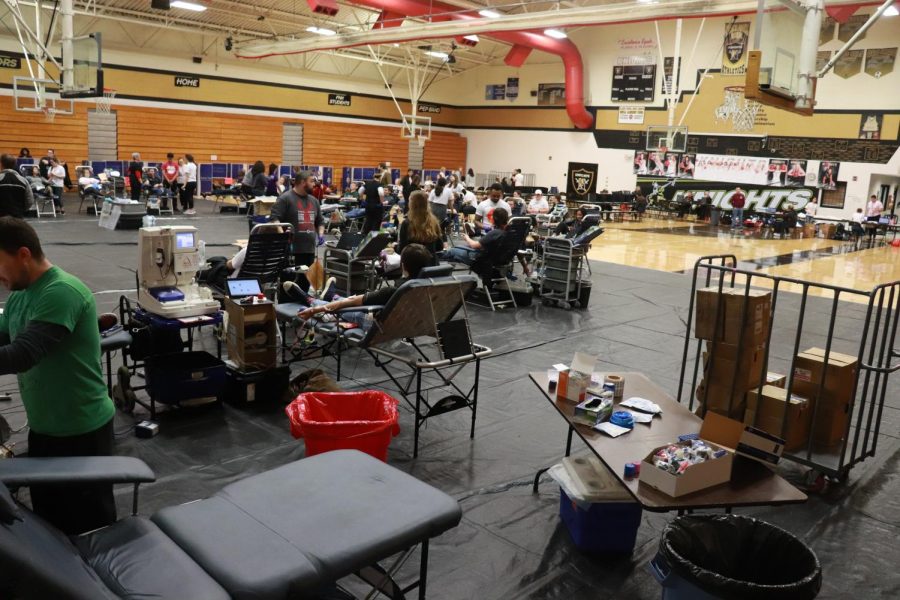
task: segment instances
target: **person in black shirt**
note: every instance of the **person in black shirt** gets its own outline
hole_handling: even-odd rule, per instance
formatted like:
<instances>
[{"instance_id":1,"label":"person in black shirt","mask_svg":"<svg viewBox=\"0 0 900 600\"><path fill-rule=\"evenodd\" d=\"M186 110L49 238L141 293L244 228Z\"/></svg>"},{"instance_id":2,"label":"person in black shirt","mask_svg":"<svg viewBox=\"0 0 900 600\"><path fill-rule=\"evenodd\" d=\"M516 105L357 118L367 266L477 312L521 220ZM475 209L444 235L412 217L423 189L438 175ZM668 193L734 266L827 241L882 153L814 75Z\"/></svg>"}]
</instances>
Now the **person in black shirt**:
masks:
<instances>
[{"instance_id":1,"label":"person in black shirt","mask_svg":"<svg viewBox=\"0 0 900 600\"><path fill-rule=\"evenodd\" d=\"M403 199L407 204L409 203L411 194L415 189L412 182L414 173L412 169L408 169L406 175L402 178L400 183L402 190Z\"/></svg>"},{"instance_id":2,"label":"person in black shirt","mask_svg":"<svg viewBox=\"0 0 900 600\"><path fill-rule=\"evenodd\" d=\"M143 166L144 166L139 153L132 153L132 160L128 166L128 174L132 200L137 201L141 199L142 192L143 172Z\"/></svg>"},{"instance_id":3,"label":"person in black shirt","mask_svg":"<svg viewBox=\"0 0 900 600\"><path fill-rule=\"evenodd\" d=\"M381 172L377 168L373 178L364 182L363 193L362 195L365 200L365 221L361 233L365 235L371 231L376 231L380 230L384 214L383 200L385 193L384 188L380 182Z\"/></svg>"},{"instance_id":4,"label":"person in black shirt","mask_svg":"<svg viewBox=\"0 0 900 600\"><path fill-rule=\"evenodd\" d=\"M401 265L403 278L397 282L396 287L385 287L362 294L344 298L333 296L328 300L318 300L308 297L301 299L310 306L297 314L298 319L307 320L319 314L359 306L385 306L399 287L408 280L417 278L422 268L433 265L433 255L423 246L419 244L408 244L401 254ZM372 320L366 318L368 313L364 311L353 311L341 315L341 321L358 324L364 330L371 326Z\"/></svg>"},{"instance_id":5,"label":"person in black shirt","mask_svg":"<svg viewBox=\"0 0 900 600\"><path fill-rule=\"evenodd\" d=\"M509 213L503 208L496 208L493 212L493 219L494 229L483 235L478 240L474 240L466 234L463 235L466 246L459 246L451 248L444 252L443 256L446 260L471 265L483 255L492 253L500 246L506 234L506 229L509 219Z\"/></svg>"},{"instance_id":6,"label":"person in black shirt","mask_svg":"<svg viewBox=\"0 0 900 600\"><path fill-rule=\"evenodd\" d=\"M406 246L412 244L420 244L424 246L435 255L443 250L442 232L440 223L429 209L427 193L418 190L411 193L408 216L400 225L398 233L398 243L396 251L402 253Z\"/></svg>"},{"instance_id":7,"label":"person in black shirt","mask_svg":"<svg viewBox=\"0 0 900 600\"><path fill-rule=\"evenodd\" d=\"M564 235L567 237L577 237L583 233L589 226L584 223L585 211L583 208L578 208L575 212L574 218L563 221L558 225L555 231L555 235Z\"/></svg>"},{"instance_id":8,"label":"person in black shirt","mask_svg":"<svg viewBox=\"0 0 900 600\"><path fill-rule=\"evenodd\" d=\"M271 221L292 224L294 232L292 247L295 265L312 265L316 258L316 247L324 244L324 221L318 201L310 192L314 184L312 172L306 171L300 171L294 179L293 188L287 191L279 197L271 210Z\"/></svg>"}]
</instances>

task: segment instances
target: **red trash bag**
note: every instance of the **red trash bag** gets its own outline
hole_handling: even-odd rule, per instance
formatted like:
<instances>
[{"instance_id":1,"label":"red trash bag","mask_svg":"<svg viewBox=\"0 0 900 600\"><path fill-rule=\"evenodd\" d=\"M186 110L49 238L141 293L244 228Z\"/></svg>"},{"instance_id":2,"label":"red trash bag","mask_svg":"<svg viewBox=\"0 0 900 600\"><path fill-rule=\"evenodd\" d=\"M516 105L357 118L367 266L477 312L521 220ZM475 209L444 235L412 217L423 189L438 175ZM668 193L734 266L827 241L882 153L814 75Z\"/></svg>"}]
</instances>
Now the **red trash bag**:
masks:
<instances>
[{"instance_id":1,"label":"red trash bag","mask_svg":"<svg viewBox=\"0 0 900 600\"><path fill-rule=\"evenodd\" d=\"M306 457L338 449L357 449L387 463L387 450L392 437L399 433L398 401L385 392L371 391L331 393L317 392L302 393L286 407L293 437L305 439Z\"/></svg>"}]
</instances>

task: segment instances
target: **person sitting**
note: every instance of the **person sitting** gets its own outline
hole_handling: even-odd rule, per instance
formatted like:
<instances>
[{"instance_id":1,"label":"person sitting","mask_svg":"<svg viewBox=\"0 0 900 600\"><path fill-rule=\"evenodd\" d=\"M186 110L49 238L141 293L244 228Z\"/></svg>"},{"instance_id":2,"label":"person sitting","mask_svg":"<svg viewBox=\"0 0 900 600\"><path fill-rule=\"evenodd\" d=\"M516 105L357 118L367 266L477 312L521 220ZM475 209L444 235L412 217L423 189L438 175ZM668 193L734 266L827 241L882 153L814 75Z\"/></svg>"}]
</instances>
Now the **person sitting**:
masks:
<instances>
[{"instance_id":1,"label":"person sitting","mask_svg":"<svg viewBox=\"0 0 900 600\"><path fill-rule=\"evenodd\" d=\"M541 214L545 214L549 212L550 208L549 204L543 196L543 191L537 188L528 204L527 209L528 214L532 215Z\"/></svg>"},{"instance_id":2,"label":"person sitting","mask_svg":"<svg viewBox=\"0 0 900 600\"><path fill-rule=\"evenodd\" d=\"M693 203L694 197L692 192L688 191L678 199L677 208L677 215L679 219L683 219L690 211Z\"/></svg>"},{"instance_id":3,"label":"person sitting","mask_svg":"<svg viewBox=\"0 0 900 600\"><path fill-rule=\"evenodd\" d=\"M317 299L305 293L301 292L299 287L293 287L292 297L309 306L297 314L298 319L306 321L320 314L360 306L385 306L400 286L407 281L418 277L421 269L430 266L434 263L434 256L421 244L412 243L407 245L401 253L401 266L403 278L397 281L396 287L385 287L375 290L369 291L364 294L343 298L326 291L321 299ZM369 319L367 311L350 311L340 315L340 320L344 322L353 323L365 330L369 329L374 321Z\"/></svg>"},{"instance_id":4,"label":"person sitting","mask_svg":"<svg viewBox=\"0 0 900 600\"><path fill-rule=\"evenodd\" d=\"M264 162L258 159L253 165L249 171L244 175L241 185L241 192L247 196L256 197L265 196L268 183L268 179L266 175L266 170Z\"/></svg>"},{"instance_id":5,"label":"person sitting","mask_svg":"<svg viewBox=\"0 0 900 600\"><path fill-rule=\"evenodd\" d=\"M162 179L155 168L148 168L143 172L142 185L143 190L151 197L160 196L164 193L163 183ZM166 207L164 203L163 208Z\"/></svg>"},{"instance_id":6,"label":"person sitting","mask_svg":"<svg viewBox=\"0 0 900 600\"><path fill-rule=\"evenodd\" d=\"M225 289L227 279L235 279L239 277L246 255L248 244L239 249L237 253L230 259L223 256L214 256L207 259L210 267L199 272L197 276L198 282L203 283L220 290ZM256 229L256 233L282 233L282 228L275 225L261 225Z\"/></svg>"},{"instance_id":7,"label":"person sitting","mask_svg":"<svg viewBox=\"0 0 900 600\"><path fill-rule=\"evenodd\" d=\"M32 184L16 170L16 159L10 154L3 154L0 158L0 166L2 170L0 174L0 217L7 216L23 218L34 203ZM38 167L34 167L34 172L39 173Z\"/></svg>"},{"instance_id":8,"label":"person sitting","mask_svg":"<svg viewBox=\"0 0 900 600\"><path fill-rule=\"evenodd\" d=\"M472 239L467 233L463 235L465 246L457 246L449 249L442 254L445 259L452 262L457 262L471 266L478 259L484 255L490 256L501 244L506 234L506 229L509 219L509 213L506 209L497 207L493 211L493 220L494 228L476 240Z\"/></svg>"},{"instance_id":9,"label":"person sitting","mask_svg":"<svg viewBox=\"0 0 900 600\"><path fill-rule=\"evenodd\" d=\"M508 215L512 213L511 207L502 197L502 186L495 182L491 187L487 198L481 201L476 208L474 224L466 223L466 232L473 237L479 236L494 227L493 214L499 208L504 209Z\"/></svg>"},{"instance_id":10,"label":"person sitting","mask_svg":"<svg viewBox=\"0 0 900 600\"><path fill-rule=\"evenodd\" d=\"M584 217L587 215L583 208L577 208L575 212L574 218L562 221L557 227L554 233L557 235L563 235L570 238L578 237L588 229L590 225L585 223Z\"/></svg>"},{"instance_id":11,"label":"person sitting","mask_svg":"<svg viewBox=\"0 0 900 600\"><path fill-rule=\"evenodd\" d=\"M407 217L400 225L398 233L398 243L396 249L399 254L410 244L420 244L430 251L434 256L443 251L443 243L441 225L429 208L427 195L421 189L411 193Z\"/></svg>"}]
</instances>

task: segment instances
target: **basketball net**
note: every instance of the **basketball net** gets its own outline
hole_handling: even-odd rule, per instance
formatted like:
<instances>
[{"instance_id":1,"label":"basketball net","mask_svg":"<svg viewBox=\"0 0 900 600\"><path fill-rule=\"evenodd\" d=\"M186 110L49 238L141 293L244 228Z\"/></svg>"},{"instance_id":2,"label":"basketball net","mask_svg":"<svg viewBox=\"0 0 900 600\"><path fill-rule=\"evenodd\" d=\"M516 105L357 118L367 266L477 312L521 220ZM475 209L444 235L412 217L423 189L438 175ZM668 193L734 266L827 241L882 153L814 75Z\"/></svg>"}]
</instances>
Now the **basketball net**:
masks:
<instances>
[{"instance_id":1,"label":"basketball net","mask_svg":"<svg viewBox=\"0 0 900 600\"><path fill-rule=\"evenodd\" d=\"M116 94L115 90L104 88L102 96L96 97L95 101L97 113L108 114L111 112L111 106Z\"/></svg>"},{"instance_id":2,"label":"basketball net","mask_svg":"<svg viewBox=\"0 0 900 600\"><path fill-rule=\"evenodd\" d=\"M761 108L761 104L754 100L745 98L743 86L729 86L724 89L724 97L723 102L715 111L715 122L731 120L733 131L751 131L754 127L756 117Z\"/></svg>"},{"instance_id":3,"label":"basketball net","mask_svg":"<svg viewBox=\"0 0 900 600\"><path fill-rule=\"evenodd\" d=\"M45 122L50 123L54 123L56 115L57 114L55 109L51 107L44 107L42 110L44 117Z\"/></svg>"}]
</instances>

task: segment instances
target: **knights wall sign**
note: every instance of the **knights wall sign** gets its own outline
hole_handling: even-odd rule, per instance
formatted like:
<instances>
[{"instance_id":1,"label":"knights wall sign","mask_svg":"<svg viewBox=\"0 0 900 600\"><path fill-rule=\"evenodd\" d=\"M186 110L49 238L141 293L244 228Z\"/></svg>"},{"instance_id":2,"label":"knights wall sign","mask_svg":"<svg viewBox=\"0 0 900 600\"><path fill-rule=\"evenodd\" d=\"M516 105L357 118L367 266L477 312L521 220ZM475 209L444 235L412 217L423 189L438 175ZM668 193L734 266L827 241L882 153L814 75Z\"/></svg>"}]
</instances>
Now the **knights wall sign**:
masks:
<instances>
[{"instance_id":1,"label":"knights wall sign","mask_svg":"<svg viewBox=\"0 0 900 600\"><path fill-rule=\"evenodd\" d=\"M591 194L596 193L596 188L598 177L598 164L594 163L580 163L570 162L569 165L567 183L567 198L573 198L585 200Z\"/></svg>"}]
</instances>

